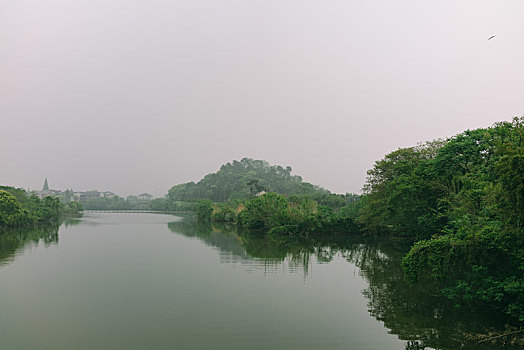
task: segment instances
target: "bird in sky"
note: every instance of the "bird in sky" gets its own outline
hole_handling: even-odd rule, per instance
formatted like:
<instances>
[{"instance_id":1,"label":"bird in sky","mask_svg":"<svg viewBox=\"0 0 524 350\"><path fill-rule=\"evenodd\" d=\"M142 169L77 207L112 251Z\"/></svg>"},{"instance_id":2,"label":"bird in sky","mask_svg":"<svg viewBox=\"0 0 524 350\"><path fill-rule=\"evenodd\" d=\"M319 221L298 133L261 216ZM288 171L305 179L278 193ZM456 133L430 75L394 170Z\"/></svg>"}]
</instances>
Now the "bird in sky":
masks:
<instances>
[{"instance_id":1,"label":"bird in sky","mask_svg":"<svg viewBox=\"0 0 524 350\"><path fill-rule=\"evenodd\" d=\"M495 35L491 36L487 39L489 40L493 39L495 36Z\"/></svg>"}]
</instances>

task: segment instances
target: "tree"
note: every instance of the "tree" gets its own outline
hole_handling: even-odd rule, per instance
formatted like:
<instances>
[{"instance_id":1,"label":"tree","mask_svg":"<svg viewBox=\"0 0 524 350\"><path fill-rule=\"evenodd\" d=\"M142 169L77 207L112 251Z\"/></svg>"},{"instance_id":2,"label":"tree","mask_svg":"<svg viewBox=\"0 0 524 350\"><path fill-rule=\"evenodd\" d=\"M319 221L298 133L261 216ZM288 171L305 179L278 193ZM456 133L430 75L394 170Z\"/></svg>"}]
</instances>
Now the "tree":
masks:
<instances>
[{"instance_id":1,"label":"tree","mask_svg":"<svg viewBox=\"0 0 524 350\"><path fill-rule=\"evenodd\" d=\"M439 213L447 222L435 236L417 242L403 260L403 266L410 281L429 284L460 306L479 307L497 309L524 321L524 250L523 221L524 174L523 119L517 117L512 123L504 122L485 129L469 130L449 139L438 151L433 162L423 169L431 173L436 186L441 189L437 202L441 208Z\"/></svg>"},{"instance_id":2,"label":"tree","mask_svg":"<svg viewBox=\"0 0 524 350\"><path fill-rule=\"evenodd\" d=\"M215 173L208 174L197 183L191 182L177 185L172 187L169 191L167 196L169 200L173 202L180 201L191 201L195 202L201 199L207 199L216 202L225 202L229 200L240 199L247 199L262 191L273 192L281 194L294 195L300 195L318 193L329 193L329 191L308 183L303 182L301 177L291 175L291 167L273 166L262 160L256 160L248 158L244 158L240 161L236 161L222 165L220 169Z\"/></svg>"},{"instance_id":3,"label":"tree","mask_svg":"<svg viewBox=\"0 0 524 350\"><path fill-rule=\"evenodd\" d=\"M200 200L197 204L197 216L199 221L204 222L209 222L213 211L212 202L208 200Z\"/></svg>"},{"instance_id":4,"label":"tree","mask_svg":"<svg viewBox=\"0 0 524 350\"><path fill-rule=\"evenodd\" d=\"M440 230L444 223L439 213L439 199L442 191L435 182L435 175L432 170L432 164L434 160L434 148L441 143L435 142L415 147L400 149L387 155L381 160L375 163L374 167L368 173L367 183L364 188L367 198L360 211L359 216L360 222L364 223L369 231L377 233L394 233L398 235L412 237L420 239L429 237Z\"/></svg>"},{"instance_id":5,"label":"tree","mask_svg":"<svg viewBox=\"0 0 524 350\"><path fill-rule=\"evenodd\" d=\"M266 193L247 202L246 205L246 209L242 211L240 220L242 224L249 228L256 229L263 229L268 230L275 227L284 225L288 223L289 219L287 210L288 206L288 202L283 196L276 193Z\"/></svg>"},{"instance_id":6,"label":"tree","mask_svg":"<svg viewBox=\"0 0 524 350\"><path fill-rule=\"evenodd\" d=\"M16 197L8 192L0 189L0 225L8 225L12 223L15 219L17 215L21 213L20 205Z\"/></svg>"}]
</instances>

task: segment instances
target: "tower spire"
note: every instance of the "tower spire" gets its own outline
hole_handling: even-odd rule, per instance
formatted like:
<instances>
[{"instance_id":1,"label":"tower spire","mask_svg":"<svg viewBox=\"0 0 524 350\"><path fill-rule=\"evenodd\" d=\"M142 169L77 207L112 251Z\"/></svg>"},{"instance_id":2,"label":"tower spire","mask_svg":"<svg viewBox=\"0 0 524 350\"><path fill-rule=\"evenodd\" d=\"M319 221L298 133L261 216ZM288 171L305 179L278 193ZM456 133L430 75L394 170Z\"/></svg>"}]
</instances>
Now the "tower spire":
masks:
<instances>
[{"instance_id":1,"label":"tower spire","mask_svg":"<svg viewBox=\"0 0 524 350\"><path fill-rule=\"evenodd\" d=\"M42 190L49 190L49 188L47 178L45 178L45 180L44 185Z\"/></svg>"}]
</instances>

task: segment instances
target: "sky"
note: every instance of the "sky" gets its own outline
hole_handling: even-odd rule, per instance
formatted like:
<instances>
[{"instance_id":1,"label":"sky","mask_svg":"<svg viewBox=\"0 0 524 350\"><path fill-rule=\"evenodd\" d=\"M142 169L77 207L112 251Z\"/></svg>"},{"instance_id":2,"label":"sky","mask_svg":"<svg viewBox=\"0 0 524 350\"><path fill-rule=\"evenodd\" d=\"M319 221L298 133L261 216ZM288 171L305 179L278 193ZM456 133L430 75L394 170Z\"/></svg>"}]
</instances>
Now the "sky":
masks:
<instances>
[{"instance_id":1,"label":"sky","mask_svg":"<svg viewBox=\"0 0 524 350\"><path fill-rule=\"evenodd\" d=\"M247 157L293 168L293 173L336 193L359 192L373 163L395 149L455 134L524 115L524 1L311 0L141 0L0 0L0 184L40 190L46 177L52 189L110 190L122 196L147 192L161 197L175 184L200 180L205 174L217 171L222 164Z\"/></svg>"}]
</instances>

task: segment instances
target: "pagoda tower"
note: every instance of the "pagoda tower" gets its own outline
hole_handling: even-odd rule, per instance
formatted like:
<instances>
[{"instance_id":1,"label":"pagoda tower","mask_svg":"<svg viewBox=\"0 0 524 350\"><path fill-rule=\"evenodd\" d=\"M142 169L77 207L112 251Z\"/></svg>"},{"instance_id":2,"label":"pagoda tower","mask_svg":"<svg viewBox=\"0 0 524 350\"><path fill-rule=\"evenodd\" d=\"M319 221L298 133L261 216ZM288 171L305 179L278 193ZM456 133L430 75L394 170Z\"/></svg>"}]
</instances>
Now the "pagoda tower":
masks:
<instances>
[{"instance_id":1,"label":"pagoda tower","mask_svg":"<svg viewBox=\"0 0 524 350\"><path fill-rule=\"evenodd\" d=\"M43 198L47 196L51 195L51 191L49 189L47 178L45 178L45 181L42 190L38 192L38 196L41 198Z\"/></svg>"}]
</instances>

